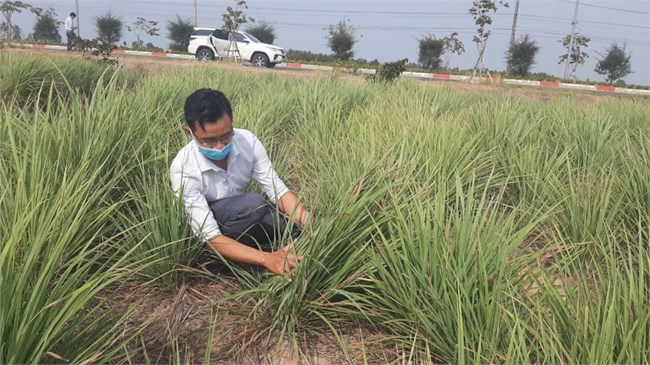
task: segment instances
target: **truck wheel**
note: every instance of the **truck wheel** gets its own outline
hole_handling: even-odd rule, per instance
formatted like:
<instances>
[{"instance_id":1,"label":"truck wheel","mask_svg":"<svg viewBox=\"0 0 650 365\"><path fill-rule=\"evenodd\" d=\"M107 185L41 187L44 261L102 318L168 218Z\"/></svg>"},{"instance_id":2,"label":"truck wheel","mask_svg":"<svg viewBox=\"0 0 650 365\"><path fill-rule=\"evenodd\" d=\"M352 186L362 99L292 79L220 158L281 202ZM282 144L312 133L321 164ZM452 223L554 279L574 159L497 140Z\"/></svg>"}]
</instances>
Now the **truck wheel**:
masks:
<instances>
[{"instance_id":1,"label":"truck wheel","mask_svg":"<svg viewBox=\"0 0 650 365\"><path fill-rule=\"evenodd\" d=\"M251 59L251 63L255 66L260 67L269 67L269 60L267 56L265 54L261 53L255 53Z\"/></svg>"},{"instance_id":2,"label":"truck wheel","mask_svg":"<svg viewBox=\"0 0 650 365\"><path fill-rule=\"evenodd\" d=\"M212 51L210 49L206 48L201 48L196 54L196 56L197 60L202 61L209 61L214 59L214 55Z\"/></svg>"}]
</instances>

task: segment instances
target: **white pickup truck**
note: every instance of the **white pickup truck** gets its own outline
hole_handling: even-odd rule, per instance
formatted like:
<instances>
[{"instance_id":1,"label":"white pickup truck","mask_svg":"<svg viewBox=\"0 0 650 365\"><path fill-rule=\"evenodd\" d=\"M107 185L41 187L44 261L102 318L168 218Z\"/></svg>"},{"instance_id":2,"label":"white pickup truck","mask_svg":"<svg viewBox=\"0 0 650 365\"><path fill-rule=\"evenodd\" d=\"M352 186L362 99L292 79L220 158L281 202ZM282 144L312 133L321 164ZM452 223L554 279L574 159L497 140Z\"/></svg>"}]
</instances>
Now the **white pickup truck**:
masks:
<instances>
[{"instance_id":1,"label":"white pickup truck","mask_svg":"<svg viewBox=\"0 0 650 365\"><path fill-rule=\"evenodd\" d=\"M235 39L241 58L248 61L252 64L259 67L273 67L277 64L283 62L286 56L286 52L283 48L273 45L263 43L252 35L242 31L235 33ZM195 55L198 60L211 60L225 57L228 50L229 44L228 33L220 29L204 28L194 28L188 47L188 52ZM230 57L234 56L231 52Z\"/></svg>"}]
</instances>

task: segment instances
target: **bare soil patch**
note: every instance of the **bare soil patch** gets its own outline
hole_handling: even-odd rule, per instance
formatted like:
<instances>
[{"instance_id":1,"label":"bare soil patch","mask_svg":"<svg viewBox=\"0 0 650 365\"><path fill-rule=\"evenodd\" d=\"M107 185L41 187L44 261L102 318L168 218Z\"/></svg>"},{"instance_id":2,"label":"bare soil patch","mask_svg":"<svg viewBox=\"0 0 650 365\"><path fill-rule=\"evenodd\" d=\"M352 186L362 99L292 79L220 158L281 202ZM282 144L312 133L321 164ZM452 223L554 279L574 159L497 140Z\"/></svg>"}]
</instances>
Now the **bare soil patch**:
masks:
<instances>
[{"instance_id":1,"label":"bare soil patch","mask_svg":"<svg viewBox=\"0 0 650 365\"><path fill-rule=\"evenodd\" d=\"M318 336L305 332L297 333L293 340L288 334L284 336L276 330L269 329L269 325L264 318L255 318L255 298L251 297L236 299L229 296L243 290L235 279L218 275L211 277L194 276L177 288L144 286L131 283L122 283L106 290L103 296L107 298L107 305L121 314L133 309L127 325L129 332L144 328L140 335L129 344L129 351L136 363L145 363L145 355L140 351L144 345L147 351L146 356L152 363L171 363L177 348L182 356L186 355L194 363L201 363L207 350L211 352L210 364L314 364L363 363L365 358L372 363L387 363L396 360L397 352L382 346L382 336L379 332L359 323L348 323L338 328L344 348L330 329L324 325ZM214 326L212 346L208 348L208 340L212 326Z\"/></svg>"}]
</instances>

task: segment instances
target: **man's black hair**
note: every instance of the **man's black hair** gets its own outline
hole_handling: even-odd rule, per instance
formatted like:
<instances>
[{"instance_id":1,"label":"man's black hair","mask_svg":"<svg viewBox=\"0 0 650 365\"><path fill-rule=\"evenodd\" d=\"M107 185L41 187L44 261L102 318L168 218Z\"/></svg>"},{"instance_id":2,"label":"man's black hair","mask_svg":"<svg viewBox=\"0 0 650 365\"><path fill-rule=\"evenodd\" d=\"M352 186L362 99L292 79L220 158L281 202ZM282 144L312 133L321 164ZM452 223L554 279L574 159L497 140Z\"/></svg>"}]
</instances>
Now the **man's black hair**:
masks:
<instances>
[{"instance_id":1,"label":"man's black hair","mask_svg":"<svg viewBox=\"0 0 650 365\"><path fill-rule=\"evenodd\" d=\"M76 17L76 13L72 12L70 14L71 17Z\"/></svg>"},{"instance_id":2,"label":"man's black hair","mask_svg":"<svg viewBox=\"0 0 650 365\"><path fill-rule=\"evenodd\" d=\"M231 104L224 94L220 91L207 88L197 90L186 99L184 107L185 120L190 130L194 131L195 125L197 121L203 130L205 127L205 123L213 123L222 118L226 113L232 120L233 114Z\"/></svg>"}]
</instances>

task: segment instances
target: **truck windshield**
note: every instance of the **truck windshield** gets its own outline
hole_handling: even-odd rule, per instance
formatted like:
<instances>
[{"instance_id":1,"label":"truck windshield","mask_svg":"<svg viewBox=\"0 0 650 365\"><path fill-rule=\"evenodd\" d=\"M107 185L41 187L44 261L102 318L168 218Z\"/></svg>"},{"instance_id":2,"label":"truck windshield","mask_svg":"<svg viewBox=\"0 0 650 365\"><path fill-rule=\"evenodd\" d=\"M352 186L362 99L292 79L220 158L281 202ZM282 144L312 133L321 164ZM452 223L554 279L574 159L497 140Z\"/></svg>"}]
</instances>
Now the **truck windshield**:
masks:
<instances>
[{"instance_id":1,"label":"truck windshield","mask_svg":"<svg viewBox=\"0 0 650 365\"><path fill-rule=\"evenodd\" d=\"M252 35L246 32L239 32L241 33L247 37L253 42L258 43L262 43L261 41L256 38Z\"/></svg>"}]
</instances>

